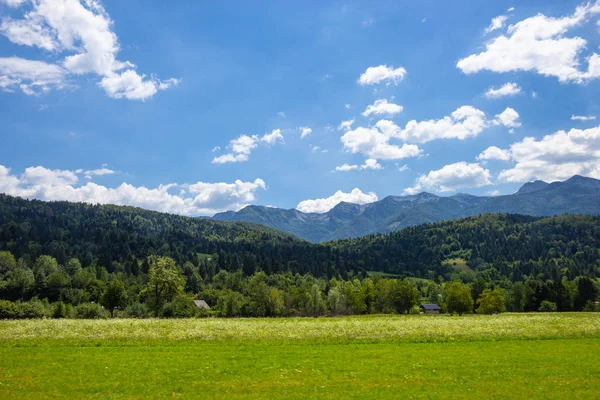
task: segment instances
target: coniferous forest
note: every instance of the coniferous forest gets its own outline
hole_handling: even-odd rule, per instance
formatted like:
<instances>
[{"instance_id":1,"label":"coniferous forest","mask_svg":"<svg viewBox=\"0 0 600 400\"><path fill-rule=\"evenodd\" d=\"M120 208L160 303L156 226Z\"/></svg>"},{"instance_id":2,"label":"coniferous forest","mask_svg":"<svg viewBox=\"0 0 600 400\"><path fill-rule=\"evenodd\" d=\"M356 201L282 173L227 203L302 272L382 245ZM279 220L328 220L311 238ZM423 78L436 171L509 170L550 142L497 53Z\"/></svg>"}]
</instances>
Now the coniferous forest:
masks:
<instances>
[{"instance_id":1,"label":"coniferous forest","mask_svg":"<svg viewBox=\"0 0 600 400\"><path fill-rule=\"evenodd\" d=\"M489 214L408 228L392 233L318 244L313 244L285 233L255 224L178 216L127 207L36 201L0 195L0 318L22 318L46 316L92 318L114 315L138 317L155 316L173 317L198 315L245 316L325 315L416 312L421 302L438 303L447 312L467 313L471 312L596 310L599 292L600 260L600 218L591 216L567 216L544 218L502 214ZM196 307L192 299L203 299L211 307L210 311Z\"/></svg>"}]
</instances>

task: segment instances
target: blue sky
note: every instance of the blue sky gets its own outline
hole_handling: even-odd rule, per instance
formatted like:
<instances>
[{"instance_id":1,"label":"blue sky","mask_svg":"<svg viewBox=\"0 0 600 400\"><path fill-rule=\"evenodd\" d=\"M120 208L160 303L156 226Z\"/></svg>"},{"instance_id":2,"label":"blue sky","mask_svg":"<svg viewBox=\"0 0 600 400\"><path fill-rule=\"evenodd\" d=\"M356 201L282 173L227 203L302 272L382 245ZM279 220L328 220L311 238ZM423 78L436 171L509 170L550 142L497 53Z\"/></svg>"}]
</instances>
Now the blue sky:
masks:
<instances>
[{"instance_id":1,"label":"blue sky","mask_svg":"<svg viewBox=\"0 0 600 400\"><path fill-rule=\"evenodd\" d=\"M0 0L0 192L31 198L125 204L189 215L205 215L254 203L324 213L341 200L364 203L385 197L426 191L446 195L463 192L481 195L510 194L529 179L560 180L579 174L600 178L600 97L600 2L562 1L440 1L246 2L156 1Z\"/></svg>"}]
</instances>

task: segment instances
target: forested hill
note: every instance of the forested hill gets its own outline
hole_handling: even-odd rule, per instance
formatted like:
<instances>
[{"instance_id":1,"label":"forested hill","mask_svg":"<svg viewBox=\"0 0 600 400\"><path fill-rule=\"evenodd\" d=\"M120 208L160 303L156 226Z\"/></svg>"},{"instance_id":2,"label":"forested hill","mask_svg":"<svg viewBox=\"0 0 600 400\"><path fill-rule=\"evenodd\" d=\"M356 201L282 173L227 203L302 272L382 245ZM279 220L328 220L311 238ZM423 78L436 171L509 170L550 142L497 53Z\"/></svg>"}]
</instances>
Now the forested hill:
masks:
<instances>
[{"instance_id":1,"label":"forested hill","mask_svg":"<svg viewBox=\"0 0 600 400\"><path fill-rule=\"evenodd\" d=\"M434 279L436 273L441 273L446 279L454 274L473 277L476 272L486 272L492 280L506 278L515 281L523 280L525 276L543 279L560 279L564 276L570 279L579 275L600 277L600 216L565 216L541 218L504 214L485 214L478 216L408 228L385 235L374 235L356 239L349 239L329 243L332 247L342 250L348 259L352 259L357 267Z\"/></svg>"},{"instance_id":2,"label":"forested hill","mask_svg":"<svg viewBox=\"0 0 600 400\"><path fill-rule=\"evenodd\" d=\"M182 266L188 260L196 265L208 255L223 253L221 261L223 267L236 268L244 263L257 267L259 260L262 266L272 265L279 270L283 269L276 260L290 258L279 254L294 245L304 249L306 242L289 234L261 225L242 222L228 222L166 214L132 207L63 202L46 202L35 200L28 200L0 194L0 250L8 250L17 257L26 256L33 260L41 255L50 255L63 264L72 257L78 258L84 266L97 265L105 267L109 272L120 269L130 270L131 266L154 254L169 256ZM244 259L245 255L251 255L252 260ZM232 255L230 261L227 255Z\"/></svg>"},{"instance_id":3,"label":"forested hill","mask_svg":"<svg viewBox=\"0 0 600 400\"><path fill-rule=\"evenodd\" d=\"M219 220L255 222L288 232L314 242L318 242L363 236L369 234L390 232L411 226L487 213L506 213L536 216L550 216L568 214L600 215L600 181L589 177L574 176L566 181L549 183L538 181L527 183L516 193L502 196L476 196L464 194L457 194L449 197L439 196L425 192L408 196L389 196L379 201L364 205L341 203L326 213L303 213L295 209L289 210L258 206L249 206L237 212L226 212L213 216Z\"/></svg>"},{"instance_id":4,"label":"forested hill","mask_svg":"<svg viewBox=\"0 0 600 400\"><path fill-rule=\"evenodd\" d=\"M136 275L147 272L146 258L151 255L170 256L181 266L187 264L203 277L209 279L220 270L241 270L247 276L261 269L267 273L290 272L326 277L364 274L368 271L381 271L416 277L450 279L453 274L467 276L481 272L512 280L521 280L524 275L554 279L564 276L571 278L579 275L600 276L600 218L591 216L570 216L543 218L501 214L491 214L408 228L387 235L375 235L321 244L313 244L272 229L248 223L232 223L171 215L129 207L92 205L58 202L30 201L0 194L0 251L7 250L26 264L31 264L41 255L53 256L63 266L72 258L77 258L83 266L104 267L107 271Z\"/></svg>"}]
</instances>

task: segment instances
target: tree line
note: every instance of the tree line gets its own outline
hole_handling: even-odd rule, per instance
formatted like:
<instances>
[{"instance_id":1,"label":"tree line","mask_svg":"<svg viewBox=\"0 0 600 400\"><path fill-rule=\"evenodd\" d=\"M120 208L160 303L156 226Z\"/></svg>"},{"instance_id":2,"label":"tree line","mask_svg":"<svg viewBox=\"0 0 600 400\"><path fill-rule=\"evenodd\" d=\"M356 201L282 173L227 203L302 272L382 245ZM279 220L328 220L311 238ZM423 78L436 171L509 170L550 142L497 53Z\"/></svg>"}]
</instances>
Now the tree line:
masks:
<instances>
[{"instance_id":1,"label":"tree line","mask_svg":"<svg viewBox=\"0 0 600 400\"><path fill-rule=\"evenodd\" d=\"M109 273L104 267L83 267L78 259L71 259L62 266L53 256L41 255L30 265L22 258L17 260L10 252L2 251L0 255L0 299L0 318L101 318L112 316L141 318L150 317L190 317L194 316L255 317L346 315L393 313L397 314L418 313L421 303L439 304L444 312L461 314L474 312L486 314L508 311L598 311L599 281L582 275L571 281L564 279L560 281L528 279L522 282L476 280L466 283L459 279L448 281L434 281L412 278L367 277L335 278L329 279L291 273L267 274L261 270L246 277L242 270L231 272L222 269L211 278L200 276L200 267L190 263L180 266L171 258L162 256L150 256L146 261L149 270L135 275L118 272ZM212 309L206 310L195 306L193 299L203 299Z\"/></svg>"}]
</instances>

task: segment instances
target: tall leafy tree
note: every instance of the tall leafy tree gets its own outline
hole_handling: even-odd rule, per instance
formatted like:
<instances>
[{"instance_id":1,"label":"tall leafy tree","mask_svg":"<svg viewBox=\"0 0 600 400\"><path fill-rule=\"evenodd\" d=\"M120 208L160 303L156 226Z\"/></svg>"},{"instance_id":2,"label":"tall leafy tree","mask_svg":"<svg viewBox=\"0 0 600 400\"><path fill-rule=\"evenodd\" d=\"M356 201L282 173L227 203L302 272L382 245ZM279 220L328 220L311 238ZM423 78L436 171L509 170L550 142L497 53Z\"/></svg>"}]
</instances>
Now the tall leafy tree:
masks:
<instances>
[{"instance_id":1,"label":"tall leafy tree","mask_svg":"<svg viewBox=\"0 0 600 400\"><path fill-rule=\"evenodd\" d=\"M127 300L127 292L124 285L122 281L118 279L113 279L109 284L101 298L101 303L110 313L112 318L114 316L114 312L115 308L125 307Z\"/></svg>"},{"instance_id":2,"label":"tall leafy tree","mask_svg":"<svg viewBox=\"0 0 600 400\"><path fill-rule=\"evenodd\" d=\"M458 281L451 281L444 284L442 296L442 301L444 309L449 313L458 313L459 315L472 312L474 303L471 294L471 290L469 286Z\"/></svg>"},{"instance_id":3,"label":"tall leafy tree","mask_svg":"<svg viewBox=\"0 0 600 400\"><path fill-rule=\"evenodd\" d=\"M183 288L185 283L185 279L177 267L175 261L169 257L161 256L151 256L149 259L149 281L147 287L147 293L149 298L149 302L156 316L158 317L162 307L165 303L173 300L178 295L183 293Z\"/></svg>"}]
</instances>

